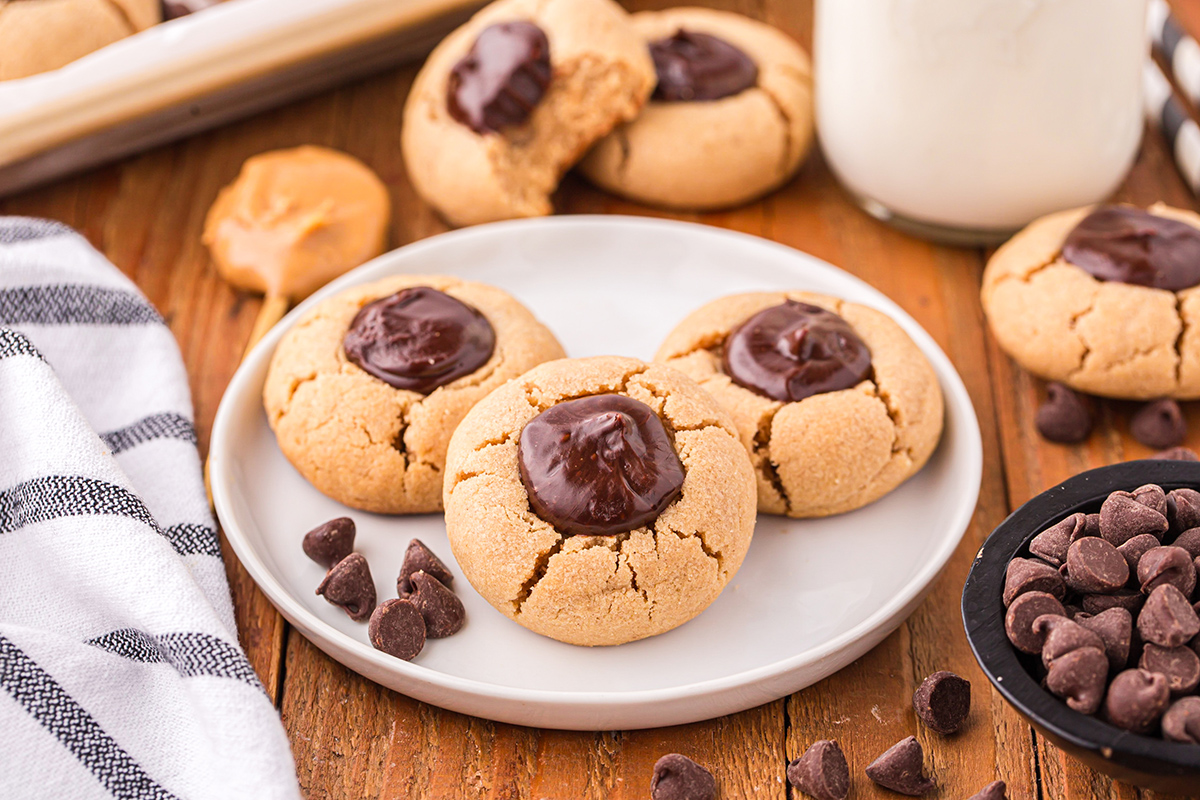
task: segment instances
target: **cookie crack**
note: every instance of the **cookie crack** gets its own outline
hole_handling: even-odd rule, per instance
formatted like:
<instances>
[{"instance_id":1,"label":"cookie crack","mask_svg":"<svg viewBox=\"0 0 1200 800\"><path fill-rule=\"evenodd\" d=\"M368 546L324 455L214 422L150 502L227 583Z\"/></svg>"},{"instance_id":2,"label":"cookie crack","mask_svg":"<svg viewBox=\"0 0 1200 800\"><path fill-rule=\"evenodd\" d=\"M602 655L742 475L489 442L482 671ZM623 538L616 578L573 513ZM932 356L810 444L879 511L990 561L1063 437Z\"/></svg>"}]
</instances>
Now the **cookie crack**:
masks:
<instances>
[{"instance_id":1,"label":"cookie crack","mask_svg":"<svg viewBox=\"0 0 1200 800\"><path fill-rule=\"evenodd\" d=\"M784 144L782 158L776 168L777 174L781 176L787 174L793 155L795 144L792 129L792 118L776 94L764 85L759 84L757 88L764 94L782 121Z\"/></svg>"},{"instance_id":2,"label":"cookie crack","mask_svg":"<svg viewBox=\"0 0 1200 800\"><path fill-rule=\"evenodd\" d=\"M1183 364L1182 349L1183 341L1188 331L1189 326L1183 310L1184 297L1178 292L1174 292L1175 310L1180 325L1180 329L1173 343L1173 347L1175 355L1175 383L1178 387L1182 382L1182 370Z\"/></svg>"},{"instance_id":3,"label":"cookie crack","mask_svg":"<svg viewBox=\"0 0 1200 800\"><path fill-rule=\"evenodd\" d=\"M1093 311L1095 306L1095 298L1094 295L1091 301L1086 308L1072 315L1068 321L1068 330L1076 336L1083 348L1077 367L1068 373L1068 379L1082 371L1085 367L1092 350L1090 344L1080 331L1077 330L1078 321Z\"/></svg>"},{"instance_id":4,"label":"cookie crack","mask_svg":"<svg viewBox=\"0 0 1200 800\"><path fill-rule=\"evenodd\" d=\"M900 419L901 411L895 404L891 394L882 384L876 375L871 382L872 395L882 403L894 429L894 438L891 449L893 455L903 452L908 458L912 458L911 445L901 445L901 431L905 427Z\"/></svg>"},{"instance_id":5,"label":"cookie crack","mask_svg":"<svg viewBox=\"0 0 1200 800\"><path fill-rule=\"evenodd\" d=\"M560 534L558 538L551 547L539 555L531 575L523 582L513 603L514 615L519 615L535 588L547 574L551 559L561 552L566 543L566 537Z\"/></svg>"},{"instance_id":6,"label":"cookie crack","mask_svg":"<svg viewBox=\"0 0 1200 800\"><path fill-rule=\"evenodd\" d=\"M681 531L664 522L662 527L682 541L695 539L706 557L715 561L719 572L723 575L725 574L724 559L723 553L718 549L712 548L707 542L705 532L699 530L690 534ZM651 529L656 535L659 531L657 525Z\"/></svg>"},{"instance_id":7,"label":"cookie crack","mask_svg":"<svg viewBox=\"0 0 1200 800\"><path fill-rule=\"evenodd\" d=\"M755 465L783 502L786 514L790 514L792 507L790 498L770 454L770 443L774 418L782 406L769 410L760 421L752 445L752 451L757 461Z\"/></svg>"}]
</instances>

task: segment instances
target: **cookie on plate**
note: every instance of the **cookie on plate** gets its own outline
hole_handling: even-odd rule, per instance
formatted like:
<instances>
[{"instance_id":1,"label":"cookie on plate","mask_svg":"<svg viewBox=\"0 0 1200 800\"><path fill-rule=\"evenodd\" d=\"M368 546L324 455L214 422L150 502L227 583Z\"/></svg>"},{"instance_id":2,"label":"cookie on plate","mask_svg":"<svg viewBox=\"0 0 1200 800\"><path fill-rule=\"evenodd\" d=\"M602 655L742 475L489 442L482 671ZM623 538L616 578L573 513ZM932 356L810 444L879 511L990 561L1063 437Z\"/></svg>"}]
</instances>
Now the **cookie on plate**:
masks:
<instances>
[{"instance_id":1,"label":"cookie on plate","mask_svg":"<svg viewBox=\"0 0 1200 800\"><path fill-rule=\"evenodd\" d=\"M890 492L922 467L937 446L943 426L943 399L935 372L919 348L894 321L879 311L832 297L804 292L773 292L725 296L694 311L667 336L655 357L699 382L732 416L757 475L759 512L802 518L828 516L861 507Z\"/></svg>"},{"instance_id":2,"label":"cookie on plate","mask_svg":"<svg viewBox=\"0 0 1200 800\"><path fill-rule=\"evenodd\" d=\"M419 513L439 511L446 451L452 432L471 407L495 388L538 364L565 355L555 336L515 299L497 288L444 276L400 275L346 290L318 304L285 333L273 355L264 388L264 406L283 454L316 489L349 506L379 513Z\"/></svg>"},{"instance_id":3,"label":"cookie on plate","mask_svg":"<svg viewBox=\"0 0 1200 800\"><path fill-rule=\"evenodd\" d=\"M1052 214L1033 222L996 251L985 269L981 298L989 323L1000 346L1029 372L1089 394L1140 400L1164 397L1194 399L1200 397L1200 214L1157 204L1145 211L1129 206L1086 207Z\"/></svg>"},{"instance_id":4,"label":"cookie on plate","mask_svg":"<svg viewBox=\"0 0 1200 800\"><path fill-rule=\"evenodd\" d=\"M16 79L60 68L79 58L133 34L151 27L161 21L160 0L38 0L34 2L23 0L0 0L0 80Z\"/></svg>"},{"instance_id":5,"label":"cookie on plate","mask_svg":"<svg viewBox=\"0 0 1200 800\"><path fill-rule=\"evenodd\" d=\"M728 415L696 384L673 369L622 357L557 360L540 366L493 392L468 413L452 438L447 458L444 498L448 539L464 575L480 594L505 615L537 633L576 645L614 645L663 633L695 617L717 597L741 564L752 537L756 514L753 471Z\"/></svg>"},{"instance_id":6,"label":"cookie on plate","mask_svg":"<svg viewBox=\"0 0 1200 800\"><path fill-rule=\"evenodd\" d=\"M790 180L809 151L813 136L812 83L810 61L800 46L776 28L735 13L698 8L679 8L633 14L633 25L648 44L657 70L657 88L637 119L618 128L599 142L581 163L581 172L601 188L640 202L671 208L704 210L739 205L762 195Z\"/></svg>"},{"instance_id":7,"label":"cookie on plate","mask_svg":"<svg viewBox=\"0 0 1200 800\"><path fill-rule=\"evenodd\" d=\"M632 29L627 14L611 0L500 0L483 9L435 48L414 82L404 113L402 147L409 176L418 193L455 226L505 219L546 215L552 213L550 198L563 174L600 138L620 122L634 118L654 87L654 68L644 44Z\"/></svg>"}]
</instances>

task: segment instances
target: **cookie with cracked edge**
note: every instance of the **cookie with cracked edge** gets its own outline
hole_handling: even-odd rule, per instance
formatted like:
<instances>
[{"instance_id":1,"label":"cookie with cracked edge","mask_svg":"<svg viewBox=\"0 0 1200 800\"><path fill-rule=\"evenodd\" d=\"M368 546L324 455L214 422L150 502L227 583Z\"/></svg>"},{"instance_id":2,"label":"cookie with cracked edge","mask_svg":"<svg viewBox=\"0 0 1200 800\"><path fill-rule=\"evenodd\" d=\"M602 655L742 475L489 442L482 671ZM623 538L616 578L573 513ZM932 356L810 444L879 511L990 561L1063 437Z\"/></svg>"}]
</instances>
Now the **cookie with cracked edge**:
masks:
<instances>
[{"instance_id":1,"label":"cookie with cracked edge","mask_svg":"<svg viewBox=\"0 0 1200 800\"><path fill-rule=\"evenodd\" d=\"M405 105L401 144L409 178L417 192L449 222L459 226L506 219L542 216L552 213L551 197L564 173L583 156L590 146L618 124L635 118L655 87L654 67L646 48L629 23L629 15L612 0L501 0L491 3L447 37L431 53L414 82ZM544 92L524 121L481 134L453 117L447 100L451 74L488 26L519 21L533 23L547 36L551 75Z\"/></svg>"},{"instance_id":2,"label":"cookie with cracked edge","mask_svg":"<svg viewBox=\"0 0 1200 800\"><path fill-rule=\"evenodd\" d=\"M1055 213L1034 221L996 251L984 271L981 299L990 326L1001 347L1028 372L1090 394L1132 400L1200 398L1200 285L1175 291L1103 280L1064 259L1063 247L1074 228L1093 211L1093 206ZM1146 210L1151 214L1200 228L1200 215L1158 203Z\"/></svg>"},{"instance_id":3,"label":"cookie with cracked edge","mask_svg":"<svg viewBox=\"0 0 1200 800\"><path fill-rule=\"evenodd\" d=\"M554 335L514 298L495 287L444 276L401 275L348 289L320 303L288 329L272 356L263 394L268 420L284 455L315 488L348 506L374 512L395 514L436 512L441 509L443 469L451 433L470 408L493 389L541 363L565 355ZM342 341L359 311L368 304L411 287L431 287L481 312L496 337L490 357L476 370L424 394L395 387L365 371L347 357Z\"/></svg>"},{"instance_id":4,"label":"cookie with cracked edge","mask_svg":"<svg viewBox=\"0 0 1200 800\"><path fill-rule=\"evenodd\" d=\"M689 378L670 367L629 358L608 356L554 361L539 366L493 392L470 411L454 433L447 456L444 501L448 537L457 562L471 585L501 613L539 634L577 645L614 645L663 633L695 617L713 602L739 568L752 538L756 515L755 478L731 417ZM536 416L564 401L608 393L626 396L649 406L666 428L684 471L681 493L652 522L624 533L605 535L565 535L534 513L520 470L519 450L522 431Z\"/></svg>"},{"instance_id":5,"label":"cookie with cracked edge","mask_svg":"<svg viewBox=\"0 0 1200 800\"><path fill-rule=\"evenodd\" d=\"M597 186L636 201L669 208L707 210L744 204L779 187L793 176L810 150L813 139L812 77L810 59L795 41L771 25L731 12L697 8L638 12L631 17L635 30L648 43L663 40L681 30L718 37L744 52L759 68L755 85L740 92L714 100L677 102L652 98L636 120L619 127L595 145L580 165L580 171Z\"/></svg>"},{"instance_id":6,"label":"cookie with cracked edge","mask_svg":"<svg viewBox=\"0 0 1200 800\"><path fill-rule=\"evenodd\" d=\"M879 311L833 297L805 292L766 292L726 296L693 311L669 333L654 358L687 374L709 392L731 415L756 471L759 512L802 518L827 516L853 510L879 499L919 471L935 449L943 428L944 401L934 370L922 352L897 323ZM871 372L866 379L848 389L817 394L796 402L778 401L735 383L722 367L724 341L748 318L788 300L811 304L842 316L871 352Z\"/></svg>"}]
</instances>

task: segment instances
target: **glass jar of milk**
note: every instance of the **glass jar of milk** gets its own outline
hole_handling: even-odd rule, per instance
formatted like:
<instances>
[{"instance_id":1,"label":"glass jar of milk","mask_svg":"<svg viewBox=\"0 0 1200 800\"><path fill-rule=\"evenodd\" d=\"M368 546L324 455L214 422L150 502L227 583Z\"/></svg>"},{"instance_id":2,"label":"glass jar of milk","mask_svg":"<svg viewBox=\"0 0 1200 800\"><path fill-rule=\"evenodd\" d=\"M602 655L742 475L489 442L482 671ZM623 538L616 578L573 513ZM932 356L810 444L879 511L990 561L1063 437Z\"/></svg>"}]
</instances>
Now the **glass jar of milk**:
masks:
<instances>
[{"instance_id":1,"label":"glass jar of milk","mask_svg":"<svg viewBox=\"0 0 1200 800\"><path fill-rule=\"evenodd\" d=\"M871 214L924 235L963 242L994 241L1046 213L1102 200L1118 186L1135 156L1143 129L1140 84L1147 48L1145 30L1146 0L816 0L815 47L817 123L822 146L833 171Z\"/></svg>"}]
</instances>

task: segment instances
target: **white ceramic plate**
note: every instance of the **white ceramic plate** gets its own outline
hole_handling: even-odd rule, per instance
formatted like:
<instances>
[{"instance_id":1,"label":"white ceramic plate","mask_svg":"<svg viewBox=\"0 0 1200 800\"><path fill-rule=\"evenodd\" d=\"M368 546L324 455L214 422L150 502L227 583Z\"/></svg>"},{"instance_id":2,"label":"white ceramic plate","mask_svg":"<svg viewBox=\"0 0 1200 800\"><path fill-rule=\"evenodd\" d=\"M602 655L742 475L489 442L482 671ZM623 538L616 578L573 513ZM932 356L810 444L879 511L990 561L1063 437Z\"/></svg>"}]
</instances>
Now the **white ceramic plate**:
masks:
<instances>
[{"instance_id":1,"label":"white ceramic plate","mask_svg":"<svg viewBox=\"0 0 1200 800\"><path fill-rule=\"evenodd\" d=\"M892 301L859 280L804 253L757 238L700 225L635 218L570 216L481 226L426 239L383 256L334 282L301 305L270 332L235 374L218 409L211 445L211 480L216 509L233 548L252 576L286 618L331 657L372 680L422 701L472 715L529 726L598 730L674 725L736 712L785 696L828 676L872 648L911 613L959 542L976 504L983 464L979 428L966 390L946 357L929 336ZM349 510L311 488L282 456L268 427L260 398L270 355L285 329L315 303L347 287L399 273L451 274L500 286L522 301L557 334L570 355L625 354L648 359L669 330L687 313L717 296L754 290L803 289L828 293L881 309L899 322L933 363L946 397L946 428L939 448L923 470L899 489L867 508L833 518L802 521L763 516L744 566L714 604L694 620L667 634L618 647L583 649L532 634L490 607L461 577L450 553L441 516L387 517ZM468 611L468 625L455 637L431 642L413 664L372 649L365 628L313 593L324 572L301 552L302 534L321 522L347 513L358 522L357 548L371 563L380 600L395 596L395 581L408 540L418 536L460 575L454 584Z\"/></svg>"}]
</instances>

